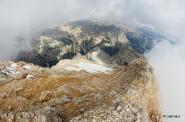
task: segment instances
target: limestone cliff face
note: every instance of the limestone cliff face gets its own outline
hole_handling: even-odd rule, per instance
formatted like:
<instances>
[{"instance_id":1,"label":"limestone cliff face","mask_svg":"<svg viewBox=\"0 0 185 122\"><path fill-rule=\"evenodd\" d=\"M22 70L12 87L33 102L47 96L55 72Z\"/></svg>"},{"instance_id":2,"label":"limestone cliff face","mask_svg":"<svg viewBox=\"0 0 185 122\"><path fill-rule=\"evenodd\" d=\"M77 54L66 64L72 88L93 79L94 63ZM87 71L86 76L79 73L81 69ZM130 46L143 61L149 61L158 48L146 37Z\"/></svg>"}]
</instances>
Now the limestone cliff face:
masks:
<instances>
[{"instance_id":1,"label":"limestone cliff face","mask_svg":"<svg viewBox=\"0 0 185 122\"><path fill-rule=\"evenodd\" d=\"M25 61L27 62L36 64L41 66L50 67L56 64L59 60L64 59L69 59L73 58L76 54L80 53L82 55L86 55L94 49L99 48L104 54L109 56L112 60L108 63L114 63L120 65L124 64L131 61L131 60L142 56L138 52L136 47L132 48L132 40L129 35L127 31L126 31L121 27L115 25L109 24L101 24L97 22L83 21L75 21L72 22L60 24L52 28L46 30L35 39L33 46L33 50L29 52L22 52L17 56L17 60ZM139 37L137 42L133 43L137 46L142 46L141 42L145 41L140 41ZM148 41L144 44L148 45ZM150 41L153 42L152 38ZM128 36L130 40L128 40Z\"/></svg>"},{"instance_id":2,"label":"limestone cliff face","mask_svg":"<svg viewBox=\"0 0 185 122\"><path fill-rule=\"evenodd\" d=\"M5 67L10 67L5 71L9 72L9 69L19 72L18 77L14 72L5 75L1 80L5 81L11 79L10 81L4 82L0 85L0 121L7 122L21 121L36 122L59 122L63 121L80 122L92 121L101 122L103 121L108 122L154 122L161 122L161 116L157 92L156 80L151 67L144 59L139 58L134 60L126 66L119 67L108 73L90 73L82 71L73 71L63 72L57 69L53 70L45 68L37 67L33 65L20 62L16 63L11 62L7 64L1 63ZM1 69L1 74L3 74L6 68ZM12 63L14 68L12 68ZM25 71L27 71L25 75Z\"/></svg>"},{"instance_id":3,"label":"limestone cliff face","mask_svg":"<svg viewBox=\"0 0 185 122\"><path fill-rule=\"evenodd\" d=\"M137 52L142 54L145 53L146 50L150 50L155 44L163 40L167 40L166 37L157 32L154 31L147 27L141 27L133 29L131 28L126 28L125 26L124 31L124 32L126 36L129 41L132 48L134 48Z\"/></svg>"}]
</instances>

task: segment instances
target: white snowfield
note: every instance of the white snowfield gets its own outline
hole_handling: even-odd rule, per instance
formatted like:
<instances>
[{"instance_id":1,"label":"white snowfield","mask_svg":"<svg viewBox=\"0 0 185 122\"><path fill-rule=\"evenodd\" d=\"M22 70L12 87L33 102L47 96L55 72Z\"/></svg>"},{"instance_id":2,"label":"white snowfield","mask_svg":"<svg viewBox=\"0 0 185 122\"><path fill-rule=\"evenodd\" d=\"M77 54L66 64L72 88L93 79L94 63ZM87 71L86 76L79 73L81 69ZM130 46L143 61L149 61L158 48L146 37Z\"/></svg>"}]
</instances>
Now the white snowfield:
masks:
<instances>
[{"instance_id":1,"label":"white snowfield","mask_svg":"<svg viewBox=\"0 0 185 122\"><path fill-rule=\"evenodd\" d=\"M65 59L60 61L57 65L52 67L52 69L56 70L60 70L75 71L79 71L83 70L90 73L111 73L112 69L113 68L110 68L102 64L96 63L98 62L93 62L85 58L81 57L80 58L76 58L71 60L69 59Z\"/></svg>"},{"instance_id":2,"label":"white snowfield","mask_svg":"<svg viewBox=\"0 0 185 122\"><path fill-rule=\"evenodd\" d=\"M104 72L107 73L111 71L112 71L112 69L102 65L90 63L85 62L81 62L77 64L74 65L77 67L81 70L84 70L90 73Z\"/></svg>"}]
</instances>

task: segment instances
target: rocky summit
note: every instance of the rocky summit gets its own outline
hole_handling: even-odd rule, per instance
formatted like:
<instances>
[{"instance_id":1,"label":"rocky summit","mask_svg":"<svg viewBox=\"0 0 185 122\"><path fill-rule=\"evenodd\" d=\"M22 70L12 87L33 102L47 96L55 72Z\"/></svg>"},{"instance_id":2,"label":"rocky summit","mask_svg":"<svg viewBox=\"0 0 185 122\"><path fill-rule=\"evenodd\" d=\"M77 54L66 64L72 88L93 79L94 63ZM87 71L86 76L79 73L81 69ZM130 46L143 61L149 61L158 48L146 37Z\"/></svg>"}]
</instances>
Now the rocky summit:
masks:
<instances>
[{"instance_id":1,"label":"rocky summit","mask_svg":"<svg viewBox=\"0 0 185 122\"><path fill-rule=\"evenodd\" d=\"M157 33L145 28L134 28L106 23L87 21L75 21L55 25L43 31L34 38L32 42L32 50L20 52L14 61L0 61L0 122L86 122L162 122L160 107L157 90L158 90L157 83L152 68L142 54L147 50L152 48L155 42L155 39L161 40L163 37Z\"/></svg>"}]
</instances>

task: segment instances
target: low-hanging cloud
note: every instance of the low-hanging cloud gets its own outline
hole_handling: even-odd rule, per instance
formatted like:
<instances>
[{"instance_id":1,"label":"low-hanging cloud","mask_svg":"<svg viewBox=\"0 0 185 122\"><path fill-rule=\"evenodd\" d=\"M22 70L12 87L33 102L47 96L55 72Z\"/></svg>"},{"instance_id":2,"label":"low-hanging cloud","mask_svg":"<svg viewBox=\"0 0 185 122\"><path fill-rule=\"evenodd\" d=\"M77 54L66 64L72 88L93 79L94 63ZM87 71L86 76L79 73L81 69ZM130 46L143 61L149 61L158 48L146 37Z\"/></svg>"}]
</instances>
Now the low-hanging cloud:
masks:
<instances>
[{"instance_id":1,"label":"low-hanging cloud","mask_svg":"<svg viewBox=\"0 0 185 122\"><path fill-rule=\"evenodd\" d=\"M162 34L176 42L172 45L165 41L157 44L152 50L146 53L146 55L149 60L154 67L157 77L159 81L160 91L162 99L162 108L165 114L181 114L181 119L173 120L175 119L169 119L165 121L184 121L185 112L183 109L183 103L185 103L185 98L183 95L185 91L183 87L185 83L184 84L184 79L183 72L185 72L185 64L184 66L185 58L185 17L184 10L185 1L175 0L90 0L21 0L1 0L0 3L0 59L11 59L21 50L30 49L30 43L34 35L41 30L51 25L61 22L73 20L78 19L97 19L106 21L110 21L135 25L140 24L148 25L152 27L157 31Z\"/></svg>"},{"instance_id":2,"label":"low-hanging cloud","mask_svg":"<svg viewBox=\"0 0 185 122\"><path fill-rule=\"evenodd\" d=\"M121 20L121 6L118 5L124 1L120 0L111 0L108 2L105 0L100 1L96 0L92 1L82 0L17 0L19 1L11 0L1 0L0 3L0 44L1 42L0 49L0 59L10 59L14 56L21 50L30 48L30 43L34 34L45 28L49 26L60 22L78 19L88 19L93 18L106 20L107 19ZM22 39L21 43L19 38Z\"/></svg>"},{"instance_id":3,"label":"low-hanging cloud","mask_svg":"<svg viewBox=\"0 0 185 122\"><path fill-rule=\"evenodd\" d=\"M185 95L184 97L185 91L184 86L185 82L184 78L185 64L184 65L185 60L185 56L184 51L185 53L185 47L184 43L179 43L175 45L168 44L170 43L166 41L162 42L161 42L154 47L150 52L146 54L146 56L155 69L155 73L158 79L159 89L160 87L161 104L164 116L165 115L179 115L182 117L177 119L172 119L164 118L166 122L183 122L185 119L184 114L185 116L185 112L183 107L185 102Z\"/></svg>"}]
</instances>

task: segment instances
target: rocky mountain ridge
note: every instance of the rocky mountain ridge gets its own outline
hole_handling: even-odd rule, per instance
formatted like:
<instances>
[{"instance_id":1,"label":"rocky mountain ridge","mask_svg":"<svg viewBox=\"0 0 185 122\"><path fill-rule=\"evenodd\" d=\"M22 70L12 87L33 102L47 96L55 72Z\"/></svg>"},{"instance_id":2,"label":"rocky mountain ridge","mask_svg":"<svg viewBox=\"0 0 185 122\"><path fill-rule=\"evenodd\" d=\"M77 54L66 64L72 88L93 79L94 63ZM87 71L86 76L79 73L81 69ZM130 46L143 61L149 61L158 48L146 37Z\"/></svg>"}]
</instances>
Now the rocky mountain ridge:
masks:
<instances>
[{"instance_id":1,"label":"rocky mountain ridge","mask_svg":"<svg viewBox=\"0 0 185 122\"><path fill-rule=\"evenodd\" d=\"M21 52L17 57L17 61L25 61L29 63L33 63L41 66L50 67L56 64L62 59L69 59L73 58L76 54L86 55L93 50L97 49L104 54L98 57L103 58L111 59L110 61L105 63L122 65L125 63L130 62L133 58L137 58L142 56L142 55L147 49L151 49L156 41L161 39L165 37L163 37L157 33L150 30L144 29L137 29L133 30L126 27L123 27L111 24L101 24L96 22L86 21L76 21L72 22L59 24L42 32L35 40L33 44L33 50L26 52Z\"/></svg>"},{"instance_id":2,"label":"rocky mountain ridge","mask_svg":"<svg viewBox=\"0 0 185 122\"><path fill-rule=\"evenodd\" d=\"M152 68L142 54L144 50L151 48L153 39L159 36L154 34L147 37L144 33L134 31L108 24L97 23L86 21L74 21L76 22L63 23L48 29L38 36L33 43L33 49L30 51L22 51L17 57L16 61L0 62L0 121L5 122L95 122L160 122L162 121L157 89L158 89L156 80ZM138 47L133 47L135 43Z\"/></svg>"},{"instance_id":3,"label":"rocky mountain ridge","mask_svg":"<svg viewBox=\"0 0 185 122\"><path fill-rule=\"evenodd\" d=\"M123 121L128 122L132 121L143 122L161 122L161 116L158 98L156 81L151 66L143 59L139 58L134 60L126 66L116 68L108 73L98 72L100 73L89 73L85 71L73 71L63 72L57 69L52 70L47 68L36 67L30 64L26 64L22 66L21 62L14 64L15 71L23 75L17 75L17 73L11 73L0 80L11 79L7 82L3 82L0 86L0 103L1 108L0 115L0 120L7 122L17 122L21 121L30 122L60 122L65 121L78 122L95 121L99 122L104 121L113 121L118 122ZM23 70L27 70L27 74L21 71L21 67L29 67L29 70L23 68Z\"/></svg>"}]
</instances>

